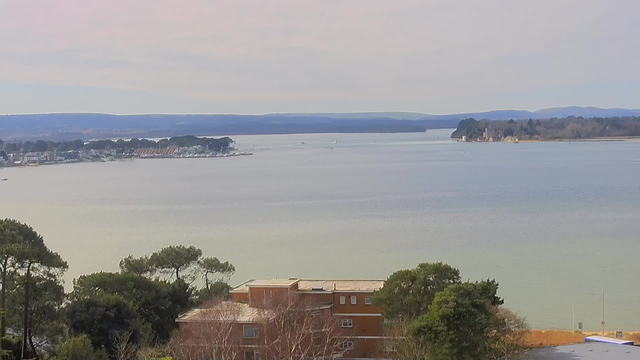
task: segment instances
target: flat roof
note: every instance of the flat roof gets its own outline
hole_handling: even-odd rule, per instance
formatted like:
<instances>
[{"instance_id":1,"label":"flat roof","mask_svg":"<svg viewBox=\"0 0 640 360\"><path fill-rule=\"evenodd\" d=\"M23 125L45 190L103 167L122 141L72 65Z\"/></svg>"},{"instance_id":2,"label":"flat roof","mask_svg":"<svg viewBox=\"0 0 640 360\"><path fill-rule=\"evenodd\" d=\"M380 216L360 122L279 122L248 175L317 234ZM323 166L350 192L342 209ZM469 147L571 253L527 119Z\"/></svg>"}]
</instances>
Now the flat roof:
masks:
<instances>
[{"instance_id":1,"label":"flat roof","mask_svg":"<svg viewBox=\"0 0 640 360\"><path fill-rule=\"evenodd\" d=\"M293 285L299 281L298 279L281 279L276 278L272 279L251 279L235 287L230 291L235 292L247 292L249 287L289 287Z\"/></svg>"},{"instance_id":2,"label":"flat roof","mask_svg":"<svg viewBox=\"0 0 640 360\"><path fill-rule=\"evenodd\" d=\"M235 287L231 292L240 293L248 292L249 287L291 287L297 283L297 290L305 292L320 291L326 291L330 292L334 291L341 292L357 291L372 292L381 289L384 284L384 280L314 280L292 279L275 279L259 280L251 279Z\"/></svg>"},{"instance_id":3,"label":"flat roof","mask_svg":"<svg viewBox=\"0 0 640 360\"><path fill-rule=\"evenodd\" d=\"M580 344L551 347L531 350L524 358L524 360L623 360L640 359L640 347L628 345L621 345L605 343L580 343Z\"/></svg>"},{"instance_id":4,"label":"flat roof","mask_svg":"<svg viewBox=\"0 0 640 360\"><path fill-rule=\"evenodd\" d=\"M300 280L298 283L298 290L303 291L317 291L321 289L324 291L368 291L372 292L381 289L384 284L384 280Z\"/></svg>"}]
</instances>

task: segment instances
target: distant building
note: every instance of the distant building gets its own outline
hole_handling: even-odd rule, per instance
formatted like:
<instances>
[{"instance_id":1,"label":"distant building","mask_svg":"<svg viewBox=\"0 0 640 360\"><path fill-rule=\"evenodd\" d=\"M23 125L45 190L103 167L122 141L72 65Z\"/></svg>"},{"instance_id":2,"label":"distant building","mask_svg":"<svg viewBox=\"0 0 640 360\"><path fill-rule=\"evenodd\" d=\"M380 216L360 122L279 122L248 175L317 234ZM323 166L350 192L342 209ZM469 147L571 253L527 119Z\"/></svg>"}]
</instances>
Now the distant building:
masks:
<instances>
[{"instance_id":1,"label":"distant building","mask_svg":"<svg viewBox=\"0 0 640 360\"><path fill-rule=\"evenodd\" d=\"M47 161L55 161L55 156L53 152L51 151L46 151L48 152L44 152L44 160Z\"/></svg>"},{"instance_id":2,"label":"distant building","mask_svg":"<svg viewBox=\"0 0 640 360\"><path fill-rule=\"evenodd\" d=\"M64 156L63 154L65 160L80 160L80 155L79 151L72 150L64 152Z\"/></svg>"},{"instance_id":3,"label":"distant building","mask_svg":"<svg viewBox=\"0 0 640 360\"><path fill-rule=\"evenodd\" d=\"M41 152L29 152L24 155L23 162L28 163L37 163L41 162L45 160L44 154Z\"/></svg>"},{"instance_id":4,"label":"distant building","mask_svg":"<svg viewBox=\"0 0 640 360\"><path fill-rule=\"evenodd\" d=\"M484 131L483 133L483 137L485 140L489 140L493 138L495 132L494 131L494 130L487 127Z\"/></svg>"}]
</instances>

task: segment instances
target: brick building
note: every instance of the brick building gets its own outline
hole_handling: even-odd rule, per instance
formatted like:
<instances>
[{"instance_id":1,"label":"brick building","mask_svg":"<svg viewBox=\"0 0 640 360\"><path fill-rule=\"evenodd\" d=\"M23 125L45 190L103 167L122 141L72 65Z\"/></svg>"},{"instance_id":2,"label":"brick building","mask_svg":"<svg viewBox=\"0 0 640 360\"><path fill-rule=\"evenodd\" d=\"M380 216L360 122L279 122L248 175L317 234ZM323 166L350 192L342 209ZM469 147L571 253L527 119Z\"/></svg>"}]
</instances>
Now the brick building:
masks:
<instances>
[{"instance_id":1,"label":"brick building","mask_svg":"<svg viewBox=\"0 0 640 360\"><path fill-rule=\"evenodd\" d=\"M373 293L384 285L384 280L313 280L291 279L271 279L269 280L250 280L234 288L231 292L232 300L215 304L210 310L194 309L182 315L177 319L182 333L190 335L190 342L195 345L208 341L207 337L228 333L230 338L224 341L238 343L240 348L235 349L232 357L241 360L255 360L259 358L266 358L265 338L281 336L276 330L277 314L282 308L283 299L296 298L296 303L305 304L305 310L312 310L314 316L325 317L335 324L337 332L330 335L338 339L336 357L343 358L377 358L384 346L381 310L373 304ZM308 339L321 345L322 339L310 338ZM204 324L209 324L211 335L203 328ZM223 329L215 326L229 326ZM224 323L230 325L214 325Z\"/></svg>"}]
</instances>

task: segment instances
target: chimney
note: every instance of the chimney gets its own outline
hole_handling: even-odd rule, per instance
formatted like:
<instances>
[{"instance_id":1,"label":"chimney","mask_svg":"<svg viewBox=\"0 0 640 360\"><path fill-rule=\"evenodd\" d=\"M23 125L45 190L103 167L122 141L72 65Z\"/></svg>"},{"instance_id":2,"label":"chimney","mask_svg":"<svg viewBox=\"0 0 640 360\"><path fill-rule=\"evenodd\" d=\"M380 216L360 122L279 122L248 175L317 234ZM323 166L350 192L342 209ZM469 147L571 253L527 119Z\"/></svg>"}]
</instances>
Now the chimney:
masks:
<instances>
[{"instance_id":1,"label":"chimney","mask_svg":"<svg viewBox=\"0 0 640 360\"><path fill-rule=\"evenodd\" d=\"M333 286L333 290L336 291L337 289L336 283L334 281Z\"/></svg>"}]
</instances>

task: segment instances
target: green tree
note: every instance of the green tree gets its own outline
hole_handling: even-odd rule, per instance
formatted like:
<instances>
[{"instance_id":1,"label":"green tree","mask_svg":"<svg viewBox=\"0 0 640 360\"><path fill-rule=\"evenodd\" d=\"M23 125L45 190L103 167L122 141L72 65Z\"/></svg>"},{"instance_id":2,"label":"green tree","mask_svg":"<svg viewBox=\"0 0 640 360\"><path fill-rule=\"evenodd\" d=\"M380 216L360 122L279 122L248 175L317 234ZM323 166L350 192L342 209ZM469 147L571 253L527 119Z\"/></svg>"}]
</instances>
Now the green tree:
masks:
<instances>
[{"instance_id":1,"label":"green tree","mask_svg":"<svg viewBox=\"0 0 640 360\"><path fill-rule=\"evenodd\" d=\"M218 281L228 282L229 278L232 276L235 271L235 267L230 263L228 261L222 262L216 257L208 257L198 260L198 266L200 271L205 282L205 289L210 290L210 281L209 276L219 276L215 279Z\"/></svg>"},{"instance_id":2,"label":"green tree","mask_svg":"<svg viewBox=\"0 0 640 360\"><path fill-rule=\"evenodd\" d=\"M103 272L80 276L74 282L74 291L69 295L73 302L79 301L106 295L118 296L128 301L142 323L149 324L157 341L166 341L170 339L171 333L176 327L175 319L192 305L191 301L192 289L182 281L169 282L156 279L151 279L130 273L112 273Z\"/></svg>"},{"instance_id":3,"label":"green tree","mask_svg":"<svg viewBox=\"0 0 640 360\"><path fill-rule=\"evenodd\" d=\"M34 144L32 143L33 142L27 141L23 143L22 144L22 152L26 153L32 151Z\"/></svg>"},{"instance_id":4,"label":"green tree","mask_svg":"<svg viewBox=\"0 0 640 360\"><path fill-rule=\"evenodd\" d=\"M180 272L188 269L193 265L195 265L202 255L202 251L199 249L192 246L186 247L182 245L172 246L166 247L157 252L153 253L150 258L150 261L157 270L167 273L175 274L176 280L180 280Z\"/></svg>"},{"instance_id":5,"label":"green tree","mask_svg":"<svg viewBox=\"0 0 640 360\"><path fill-rule=\"evenodd\" d=\"M9 154L18 152L19 150L19 148L17 144L13 143L6 143L4 146L4 150Z\"/></svg>"},{"instance_id":6,"label":"green tree","mask_svg":"<svg viewBox=\"0 0 640 360\"><path fill-rule=\"evenodd\" d=\"M121 272L126 273L130 273L135 274L139 276L144 276L153 275L155 269L153 265L146 256L137 258L134 258L131 254L120 261L119 265Z\"/></svg>"},{"instance_id":7,"label":"green tree","mask_svg":"<svg viewBox=\"0 0 640 360\"><path fill-rule=\"evenodd\" d=\"M15 254L20 243L20 239L17 228L20 225L17 221L9 219L5 219L0 221L0 277L1 279L0 284L2 288L0 291L0 337L5 336L6 334L6 308L7 290L9 285L9 281L14 277L12 272L15 259Z\"/></svg>"},{"instance_id":8,"label":"green tree","mask_svg":"<svg viewBox=\"0 0 640 360\"><path fill-rule=\"evenodd\" d=\"M374 304L381 307L385 318L393 319L397 318L412 319L426 313L436 294L452 284L456 284L460 282L460 277L459 270L441 262L436 263L421 263L416 268L396 271L387 280L382 288L374 294Z\"/></svg>"},{"instance_id":9,"label":"green tree","mask_svg":"<svg viewBox=\"0 0 640 360\"><path fill-rule=\"evenodd\" d=\"M94 349L91 341L86 334L81 334L81 335L65 339L58 347L57 352L57 360L94 360L95 356Z\"/></svg>"},{"instance_id":10,"label":"green tree","mask_svg":"<svg viewBox=\"0 0 640 360\"><path fill-rule=\"evenodd\" d=\"M42 237L31 227L25 224L18 223L15 228L19 237L20 244L15 248L16 270L20 280L19 282L24 290L24 301L22 305L23 312L22 339L22 354L28 354L27 343L30 345L32 354L37 357L36 350L33 342L32 323L31 315L32 307L31 301L32 297L31 291L36 279L41 278L58 279L68 267L66 262L57 253L53 252L45 245Z\"/></svg>"},{"instance_id":11,"label":"green tree","mask_svg":"<svg viewBox=\"0 0 640 360\"><path fill-rule=\"evenodd\" d=\"M64 288L62 284L61 279L38 276L33 276L31 282L31 298L29 310L29 327L34 341L33 345L35 350L53 348L64 337L66 329L63 308L65 297ZM9 328L16 333L22 326L22 315L24 312L24 287L18 287L9 294L7 303ZM15 281L20 282L23 280L19 278Z\"/></svg>"},{"instance_id":12,"label":"green tree","mask_svg":"<svg viewBox=\"0 0 640 360\"><path fill-rule=\"evenodd\" d=\"M489 353L488 340L491 334L494 317L488 306L485 295L477 283L463 283L451 285L437 294L429 308L428 313L421 316L414 322L411 333L421 341L430 344L431 358L437 360L466 360L485 359Z\"/></svg>"},{"instance_id":13,"label":"green tree","mask_svg":"<svg viewBox=\"0 0 640 360\"><path fill-rule=\"evenodd\" d=\"M211 300L216 299L230 299L230 291L232 290L231 286L227 283L222 281L217 281L210 284L208 288L202 288L196 292L196 305L205 303Z\"/></svg>"},{"instance_id":14,"label":"green tree","mask_svg":"<svg viewBox=\"0 0 640 360\"><path fill-rule=\"evenodd\" d=\"M8 335L9 336L0 337L0 358L4 360L16 360L21 358L21 351L22 347L20 337L16 336L12 336Z\"/></svg>"},{"instance_id":15,"label":"green tree","mask_svg":"<svg viewBox=\"0 0 640 360\"><path fill-rule=\"evenodd\" d=\"M43 140L37 140L34 144L32 150L32 151L41 152L47 151L48 147L48 143Z\"/></svg>"},{"instance_id":16,"label":"green tree","mask_svg":"<svg viewBox=\"0 0 640 360\"><path fill-rule=\"evenodd\" d=\"M132 305L122 297L117 295L101 295L99 296L73 301L68 306L68 318L70 334L74 336L78 336L84 334L89 338L94 348L98 349L103 348L111 355L114 354L116 335L120 333L132 333L130 340L134 344L138 342L139 331L137 324L137 315Z\"/></svg>"}]
</instances>

